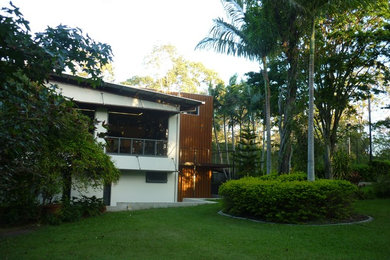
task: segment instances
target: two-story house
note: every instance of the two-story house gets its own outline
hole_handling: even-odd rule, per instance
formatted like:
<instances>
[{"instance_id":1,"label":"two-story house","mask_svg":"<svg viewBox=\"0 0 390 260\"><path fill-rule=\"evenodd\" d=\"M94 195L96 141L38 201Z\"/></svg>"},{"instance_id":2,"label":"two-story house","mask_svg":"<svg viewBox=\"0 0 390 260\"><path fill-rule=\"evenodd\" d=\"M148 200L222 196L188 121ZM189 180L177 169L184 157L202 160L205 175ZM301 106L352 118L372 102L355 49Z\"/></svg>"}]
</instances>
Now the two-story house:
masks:
<instances>
[{"instance_id":1,"label":"two-story house","mask_svg":"<svg viewBox=\"0 0 390 260\"><path fill-rule=\"evenodd\" d=\"M120 181L95 190L89 189L84 195L102 197L106 204L114 206L121 202L178 202L179 180L179 155L180 127L181 113L197 111L202 101L171 95L149 90L109 83L105 83L98 87L93 88L84 80L77 77L67 75L57 76L53 75L50 83L58 85L59 91L65 96L74 100L81 111L98 122L95 132L98 141L106 142L106 151L111 157L115 164L121 171ZM72 196L79 196L78 191L72 190ZM103 141L101 133L106 133Z\"/></svg>"}]
</instances>

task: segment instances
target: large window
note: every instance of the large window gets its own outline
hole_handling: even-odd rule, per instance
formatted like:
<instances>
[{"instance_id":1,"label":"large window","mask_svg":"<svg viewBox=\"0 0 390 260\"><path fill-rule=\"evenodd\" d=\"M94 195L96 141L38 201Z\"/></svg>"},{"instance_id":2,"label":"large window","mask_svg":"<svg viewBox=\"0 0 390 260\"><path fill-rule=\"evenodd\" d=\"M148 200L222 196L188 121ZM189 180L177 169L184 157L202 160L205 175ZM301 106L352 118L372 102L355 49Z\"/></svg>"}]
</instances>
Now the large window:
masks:
<instances>
[{"instance_id":1,"label":"large window","mask_svg":"<svg viewBox=\"0 0 390 260\"><path fill-rule=\"evenodd\" d=\"M168 126L169 113L159 111L137 110L131 110L129 111L109 111L109 115L108 136L106 137L107 143L107 153L113 153L158 156L166 156L167 152Z\"/></svg>"}]
</instances>

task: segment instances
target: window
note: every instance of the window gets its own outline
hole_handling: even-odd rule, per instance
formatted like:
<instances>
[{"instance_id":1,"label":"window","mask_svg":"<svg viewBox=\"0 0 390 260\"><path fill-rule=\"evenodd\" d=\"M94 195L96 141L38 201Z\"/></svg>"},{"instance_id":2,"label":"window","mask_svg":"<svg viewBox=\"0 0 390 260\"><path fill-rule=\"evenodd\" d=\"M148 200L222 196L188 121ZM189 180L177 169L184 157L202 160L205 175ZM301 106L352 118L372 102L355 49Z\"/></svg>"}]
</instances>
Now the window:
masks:
<instances>
[{"instance_id":1,"label":"window","mask_svg":"<svg viewBox=\"0 0 390 260\"><path fill-rule=\"evenodd\" d=\"M194 115L199 115L199 106L198 106L193 110L191 110L182 112L183 114Z\"/></svg>"},{"instance_id":2,"label":"window","mask_svg":"<svg viewBox=\"0 0 390 260\"><path fill-rule=\"evenodd\" d=\"M149 183L167 183L167 172L146 172L146 182Z\"/></svg>"}]
</instances>

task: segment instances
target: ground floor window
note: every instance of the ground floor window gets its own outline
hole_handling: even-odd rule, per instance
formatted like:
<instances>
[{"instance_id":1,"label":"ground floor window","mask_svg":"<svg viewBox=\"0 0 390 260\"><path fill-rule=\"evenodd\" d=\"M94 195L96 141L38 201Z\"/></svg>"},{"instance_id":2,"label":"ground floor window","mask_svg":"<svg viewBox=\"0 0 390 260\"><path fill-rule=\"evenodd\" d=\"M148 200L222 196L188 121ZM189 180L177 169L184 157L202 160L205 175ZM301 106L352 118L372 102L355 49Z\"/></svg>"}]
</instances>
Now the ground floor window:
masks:
<instances>
[{"instance_id":1,"label":"ground floor window","mask_svg":"<svg viewBox=\"0 0 390 260\"><path fill-rule=\"evenodd\" d=\"M167 172L146 172L146 183L167 183Z\"/></svg>"}]
</instances>

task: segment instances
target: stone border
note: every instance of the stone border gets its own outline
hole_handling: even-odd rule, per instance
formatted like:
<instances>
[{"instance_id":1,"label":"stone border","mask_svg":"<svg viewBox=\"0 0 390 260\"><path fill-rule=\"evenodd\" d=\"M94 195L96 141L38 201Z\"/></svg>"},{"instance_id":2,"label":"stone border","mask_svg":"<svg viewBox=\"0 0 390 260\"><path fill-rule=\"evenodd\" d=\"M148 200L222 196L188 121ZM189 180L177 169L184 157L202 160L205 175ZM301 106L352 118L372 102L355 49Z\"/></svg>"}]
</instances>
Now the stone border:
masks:
<instances>
[{"instance_id":1,"label":"stone border","mask_svg":"<svg viewBox=\"0 0 390 260\"><path fill-rule=\"evenodd\" d=\"M367 216L368 218L364 220L352 222L339 223L319 224L294 224L282 223L270 222L259 220L248 218L243 217L239 217L224 213L221 209L218 213L219 215L236 219L244 220L248 220L253 222L265 224L278 224L282 225L301 226L333 226L346 225L359 224L366 223L370 222L374 220L374 218L370 216Z\"/></svg>"}]
</instances>

